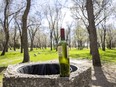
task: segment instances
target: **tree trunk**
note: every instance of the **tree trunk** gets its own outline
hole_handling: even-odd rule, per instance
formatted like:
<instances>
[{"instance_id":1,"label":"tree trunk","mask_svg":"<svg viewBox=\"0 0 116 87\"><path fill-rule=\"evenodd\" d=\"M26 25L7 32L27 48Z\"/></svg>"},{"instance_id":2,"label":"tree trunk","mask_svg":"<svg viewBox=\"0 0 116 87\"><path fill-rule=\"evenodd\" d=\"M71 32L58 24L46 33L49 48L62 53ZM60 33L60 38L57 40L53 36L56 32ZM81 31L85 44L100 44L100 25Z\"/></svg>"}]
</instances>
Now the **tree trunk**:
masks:
<instances>
[{"instance_id":1,"label":"tree trunk","mask_svg":"<svg viewBox=\"0 0 116 87\"><path fill-rule=\"evenodd\" d=\"M92 56L92 44L91 43L89 45L90 49L90 53ZM90 33L89 28L87 26L87 28L89 35L89 41L91 36Z\"/></svg>"},{"instance_id":2,"label":"tree trunk","mask_svg":"<svg viewBox=\"0 0 116 87\"><path fill-rule=\"evenodd\" d=\"M103 38L102 49L104 52L105 50L105 46L106 34L106 29L102 30L104 31ZM106 27L105 26L105 28L106 28Z\"/></svg>"},{"instance_id":3,"label":"tree trunk","mask_svg":"<svg viewBox=\"0 0 116 87\"><path fill-rule=\"evenodd\" d=\"M15 52L16 50L16 42L14 40L14 47L13 48Z\"/></svg>"},{"instance_id":4,"label":"tree trunk","mask_svg":"<svg viewBox=\"0 0 116 87\"><path fill-rule=\"evenodd\" d=\"M112 41L110 39L108 43L107 42L107 47L108 49L112 49Z\"/></svg>"},{"instance_id":5,"label":"tree trunk","mask_svg":"<svg viewBox=\"0 0 116 87\"><path fill-rule=\"evenodd\" d=\"M93 66L101 66L101 63L98 49L97 44L97 37L95 25L94 18L93 9L93 5L92 0L87 0L86 5L87 12L89 25L88 28L87 27L90 37L90 48L92 52L92 58Z\"/></svg>"},{"instance_id":6,"label":"tree trunk","mask_svg":"<svg viewBox=\"0 0 116 87\"><path fill-rule=\"evenodd\" d=\"M31 0L27 0L27 4L26 8L22 17L22 37L23 43L24 53L23 64L25 62L29 62L30 61L28 47L28 42L27 29L27 19L30 8L31 4Z\"/></svg>"},{"instance_id":7,"label":"tree trunk","mask_svg":"<svg viewBox=\"0 0 116 87\"><path fill-rule=\"evenodd\" d=\"M52 34L52 29L50 32L50 46L52 52L52 37L53 39Z\"/></svg>"},{"instance_id":8,"label":"tree trunk","mask_svg":"<svg viewBox=\"0 0 116 87\"><path fill-rule=\"evenodd\" d=\"M14 48L13 46L15 52L16 50L16 28L15 26L14 35L14 39L13 37L14 41Z\"/></svg>"},{"instance_id":9,"label":"tree trunk","mask_svg":"<svg viewBox=\"0 0 116 87\"><path fill-rule=\"evenodd\" d=\"M33 43L34 39L32 37L31 40L31 44L30 51L33 51Z\"/></svg>"},{"instance_id":10,"label":"tree trunk","mask_svg":"<svg viewBox=\"0 0 116 87\"><path fill-rule=\"evenodd\" d=\"M5 51L6 53L8 51L8 47L9 37L9 33L6 33L5 36L5 41L3 50L1 54L1 56L5 55Z\"/></svg>"},{"instance_id":11,"label":"tree trunk","mask_svg":"<svg viewBox=\"0 0 116 87\"><path fill-rule=\"evenodd\" d=\"M56 51L57 51L58 43L58 38L56 38L55 41L56 45L55 46Z\"/></svg>"},{"instance_id":12,"label":"tree trunk","mask_svg":"<svg viewBox=\"0 0 116 87\"><path fill-rule=\"evenodd\" d=\"M33 29L31 32L29 29L29 33L31 41L30 51L33 51L34 43L34 38L37 31L37 27L36 29L33 33Z\"/></svg>"},{"instance_id":13,"label":"tree trunk","mask_svg":"<svg viewBox=\"0 0 116 87\"><path fill-rule=\"evenodd\" d=\"M20 46L20 53L23 53L23 42L22 37L22 33L19 23L16 21L18 20L15 21L18 27L20 38L20 43L21 41Z\"/></svg>"},{"instance_id":14,"label":"tree trunk","mask_svg":"<svg viewBox=\"0 0 116 87\"><path fill-rule=\"evenodd\" d=\"M21 48L20 53L23 53L23 42L22 35L20 36L21 42Z\"/></svg>"}]
</instances>

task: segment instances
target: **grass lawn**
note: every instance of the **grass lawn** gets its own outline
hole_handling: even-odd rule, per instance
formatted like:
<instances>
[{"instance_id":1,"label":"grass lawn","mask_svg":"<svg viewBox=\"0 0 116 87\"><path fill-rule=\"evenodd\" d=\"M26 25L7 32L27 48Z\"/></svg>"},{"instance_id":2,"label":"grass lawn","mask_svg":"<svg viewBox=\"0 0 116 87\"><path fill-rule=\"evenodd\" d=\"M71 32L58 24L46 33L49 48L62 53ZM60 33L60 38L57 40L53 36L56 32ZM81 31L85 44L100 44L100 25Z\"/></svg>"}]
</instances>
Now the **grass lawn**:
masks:
<instances>
[{"instance_id":1,"label":"grass lawn","mask_svg":"<svg viewBox=\"0 0 116 87\"><path fill-rule=\"evenodd\" d=\"M43 50L42 48L42 50L38 49L39 50L34 49L34 51L29 52L30 56L30 61L35 62L51 60L58 59L58 55L56 51L55 50L51 51L50 50L50 49ZM20 50L15 51L9 50L8 54L7 52L5 56L0 56L0 67L5 67L11 64L16 64L22 62L23 58L23 53L20 53ZM75 49L77 48L72 48L74 49L69 50L69 56L70 58L81 59L90 59L91 61L91 55L89 53L89 49L79 50ZM108 62L112 62L116 63L116 49L112 50L108 50L108 49L105 51L99 50L101 59L101 61ZM0 53L1 55L1 51Z\"/></svg>"},{"instance_id":2,"label":"grass lawn","mask_svg":"<svg viewBox=\"0 0 116 87\"><path fill-rule=\"evenodd\" d=\"M49 49L43 50L38 49L40 50L36 50L29 52L30 56L30 61L34 62L41 61L45 61L54 59L58 57L57 54L57 53L55 50L51 51ZM15 52L11 50L9 50L8 54L7 52L5 56L0 56L0 67L9 66L7 65L14 64L21 63L23 59L23 53L19 53L21 52L18 50Z\"/></svg>"},{"instance_id":3,"label":"grass lawn","mask_svg":"<svg viewBox=\"0 0 116 87\"><path fill-rule=\"evenodd\" d=\"M37 49L39 50L34 49L34 51L29 52L30 56L30 61L35 62L39 61L37 62L39 62L51 60L58 59L58 55L56 51L55 50L51 51L49 50L51 49L43 49L45 50L41 49L43 50ZM7 55L1 56L0 57L0 67L6 67L11 64L16 64L22 62L23 58L23 54L19 52L21 51L19 50L15 51L11 50L10 49L8 53L5 54ZM75 49L77 48L71 48L73 49L69 50L69 56L70 58L79 59L87 59L91 60L91 55L89 53L89 49L79 50ZM99 50L102 63L103 62L107 62L110 63L108 62L115 63L116 65L116 49L110 50L107 49L106 51ZM2 77L3 77L1 73L0 74L0 83L2 79ZM1 51L0 53L1 55Z\"/></svg>"}]
</instances>

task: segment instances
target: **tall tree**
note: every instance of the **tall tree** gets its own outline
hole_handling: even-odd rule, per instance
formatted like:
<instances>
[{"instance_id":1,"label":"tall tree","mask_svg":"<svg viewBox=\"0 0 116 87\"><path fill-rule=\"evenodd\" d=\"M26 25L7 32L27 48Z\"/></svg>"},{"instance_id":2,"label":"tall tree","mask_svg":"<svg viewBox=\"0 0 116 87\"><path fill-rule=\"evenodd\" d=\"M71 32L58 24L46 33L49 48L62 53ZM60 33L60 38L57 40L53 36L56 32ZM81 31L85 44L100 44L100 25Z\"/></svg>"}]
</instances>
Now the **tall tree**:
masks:
<instances>
[{"instance_id":1,"label":"tall tree","mask_svg":"<svg viewBox=\"0 0 116 87\"><path fill-rule=\"evenodd\" d=\"M34 43L35 36L40 26L41 25L36 25L36 27L34 27L30 26L29 30L29 34L31 41L30 51L33 51Z\"/></svg>"},{"instance_id":2,"label":"tall tree","mask_svg":"<svg viewBox=\"0 0 116 87\"><path fill-rule=\"evenodd\" d=\"M43 7L46 7L44 11L44 14L48 22L49 27L50 31L50 39L51 51L52 49L53 46L52 46L54 42L54 46L56 49L57 51L57 47L59 40L59 33L58 33L60 28L62 27L63 21L65 17L65 12L64 15L62 11L63 7L59 2L60 1L56 0L52 2L54 3L52 5L47 3L46 6Z\"/></svg>"},{"instance_id":3,"label":"tall tree","mask_svg":"<svg viewBox=\"0 0 116 87\"><path fill-rule=\"evenodd\" d=\"M20 12L23 8L24 7L16 9L12 8L14 4L13 5L13 0L3 0L5 4L5 5L3 13L3 18L4 16L3 21L1 17L0 21L1 21L4 32L5 39L4 42L3 46L3 50L1 54L1 55L5 55L5 52L8 52L8 48L9 36L9 28L10 30L9 26L14 16L13 15ZM12 6L12 7L11 8L11 6ZM16 11L15 12L15 10L16 10Z\"/></svg>"},{"instance_id":4,"label":"tall tree","mask_svg":"<svg viewBox=\"0 0 116 87\"><path fill-rule=\"evenodd\" d=\"M66 37L66 41L68 44L71 50L71 29L73 25L73 22L70 23L67 23L66 27L67 25Z\"/></svg>"},{"instance_id":5,"label":"tall tree","mask_svg":"<svg viewBox=\"0 0 116 87\"><path fill-rule=\"evenodd\" d=\"M3 50L1 54L1 55L5 55L5 52L8 51L8 47L9 35L9 28L8 30L9 25L8 20L9 22L8 17L9 13L8 15L9 10L10 0L5 0L5 4L4 13L4 20L3 27L5 35L5 41L3 46L4 46Z\"/></svg>"},{"instance_id":6,"label":"tall tree","mask_svg":"<svg viewBox=\"0 0 116 87\"><path fill-rule=\"evenodd\" d=\"M106 20L108 16L112 14L111 9L111 5L110 5L112 1L113 0L102 0L101 4L102 2L101 8L102 6L103 12L102 12L104 19L102 24L101 22L102 27L102 31L101 34L102 32L101 41L101 46L103 51L105 51L106 46L105 42L106 44ZM98 6L100 6L99 3ZM107 8L107 12L106 10Z\"/></svg>"},{"instance_id":7,"label":"tall tree","mask_svg":"<svg viewBox=\"0 0 116 87\"><path fill-rule=\"evenodd\" d=\"M31 40L29 41L31 41L30 44L30 51L33 51L34 43L35 37L37 32L40 28L40 27L42 20L42 13L37 11L37 13L36 11L37 16L32 17L34 16L30 17L29 16L28 27L29 35Z\"/></svg>"},{"instance_id":8,"label":"tall tree","mask_svg":"<svg viewBox=\"0 0 116 87\"><path fill-rule=\"evenodd\" d=\"M13 39L14 45L13 48L15 52L16 50L16 37L17 33L16 30L17 32L17 27L15 25L14 34L14 38Z\"/></svg>"},{"instance_id":9,"label":"tall tree","mask_svg":"<svg viewBox=\"0 0 116 87\"><path fill-rule=\"evenodd\" d=\"M84 45L84 44L87 40L88 34L87 30L81 27L82 26L77 26L75 32L76 36L75 34L78 45L78 49L81 50L83 49Z\"/></svg>"},{"instance_id":10,"label":"tall tree","mask_svg":"<svg viewBox=\"0 0 116 87\"><path fill-rule=\"evenodd\" d=\"M93 0L94 15L95 27L101 26L99 25L103 22L104 22L103 25L103 29L102 40L102 44L103 48L105 48L105 44L106 30L105 24L107 24L103 21L106 21L106 18L111 15L112 11L111 13L111 5L110 7L111 0ZM72 0L74 4L74 7L73 5L71 9L73 16L73 18L79 21L79 22L83 22L83 23L87 29L88 25L88 19L85 6L86 3L85 0ZM91 54L91 50L90 48L90 52ZM104 10L108 9L107 10L107 11ZM105 12L105 16L104 14Z\"/></svg>"},{"instance_id":11,"label":"tall tree","mask_svg":"<svg viewBox=\"0 0 116 87\"><path fill-rule=\"evenodd\" d=\"M108 25L107 28L108 26L106 38L107 47L108 49L112 49L113 44L113 40L115 37L115 29L113 25Z\"/></svg>"},{"instance_id":12,"label":"tall tree","mask_svg":"<svg viewBox=\"0 0 116 87\"><path fill-rule=\"evenodd\" d=\"M54 9L49 5L48 5L44 12L46 18L48 22L50 31L50 48L52 51L53 45L52 46L53 43L53 31L55 27L55 19L53 15L54 15Z\"/></svg>"},{"instance_id":13,"label":"tall tree","mask_svg":"<svg viewBox=\"0 0 116 87\"><path fill-rule=\"evenodd\" d=\"M31 5L31 0L26 0L27 2L26 8L23 15L22 16L22 35L23 43L24 53L23 64L25 62L29 62L30 61L28 49L28 41L27 28L27 19Z\"/></svg>"},{"instance_id":14,"label":"tall tree","mask_svg":"<svg viewBox=\"0 0 116 87\"><path fill-rule=\"evenodd\" d=\"M93 8L93 4L92 0L86 0L86 7L88 18L88 20L89 24L87 28L88 30L90 41L90 45L92 53L92 56L93 66L101 66L101 63L98 49L97 42L97 37L95 23L94 13L93 10L94 12Z\"/></svg>"}]
</instances>

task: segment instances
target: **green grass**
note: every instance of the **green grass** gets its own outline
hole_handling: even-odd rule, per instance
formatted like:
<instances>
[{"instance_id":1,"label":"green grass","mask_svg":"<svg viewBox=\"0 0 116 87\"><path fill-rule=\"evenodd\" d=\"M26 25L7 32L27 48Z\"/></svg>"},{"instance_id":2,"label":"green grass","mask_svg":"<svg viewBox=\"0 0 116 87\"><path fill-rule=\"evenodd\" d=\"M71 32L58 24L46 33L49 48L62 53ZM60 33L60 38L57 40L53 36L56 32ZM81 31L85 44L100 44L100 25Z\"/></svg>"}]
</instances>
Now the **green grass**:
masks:
<instances>
[{"instance_id":1,"label":"green grass","mask_svg":"<svg viewBox=\"0 0 116 87\"><path fill-rule=\"evenodd\" d=\"M91 55L89 53L89 49L79 50L75 49L71 49L69 52L69 56L70 58L81 59L91 59Z\"/></svg>"},{"instance_id":2,"label":"green grass","mask_svg":"<svg viewBox=\"0 0 116 87\"><path fill-rule=\"evenodd\" d=\"M22 56L24 55L22 54L18 51L14 52L16 51L11 51L11 50L4 55L5 56L0 56L0 67L8 66L10 64L15 64L21 62L21 60L24 58Z\"/></svg>"},{"instance_id":3,"label":"green grass","mask_svg":"<svg viewBox=\"0 0 116 87\"><path fill-rule=\"evenodd\" d=\"M34 49L34 51L29 52L30 56L30 61L34 62L41 61L46 61L51 60L58 59L58 55L56 51L55 50L51 51L50 50L50 49L43 50L42 48L42 50L38 49L39 50ZM20 50L15 51L9 50L8 54L7 52L6 55L2 56L0 56L0 67L9 66L7 65L14 64L22 62L23 58L23 53L20 53ZM72 48L74 49L69 50L69 56L70 58L81 59L90 59L91 61L91 55L89 53L89 49L79 50L75 49L77 48ZM101 59L101 61L108 62L112 62L116 63L116 49L112 50L108 50L108 49L105 51L99 50ZM34 55L35 53L36 55L36 56Z\"/></svg>"},{"instance_id":4,"label":"green grass","mask_svg":"<svg viewBox=\"0 0 116 87\"><path fill-rule=\"evenodd\" d=\"M101 51L103 50L99 49L100 57L102 62L104 62L108 63L108 62L112 63L116 63L116 49L111 49L113 50L106 49L106 51ZM90 54L89 55L89 50L87 49L82 50L72 49L70 52L70 57L78 59L87 59L91 60L92 58Z\"/></svg>"},{"instance_id":5,"label":"green grass","mask_svg":"<svg viewBox=\"0 0 116 87\"><path fill-rule=\"evenodd\" d=\"M49 49L43 50L39 50L41 49L37 50L36 50L29 52L30 56L30 61L34 62L41 61L45 61L55 59L58 57L57 52L55 50L51 51ZM11 50L10 49L8 53L5 54L7 55L1 56L0 57L0 67L8 66L8 65L12 64L21 63L23 59L23 53L20 53L19 50L15 52ZM33 55L36 54L36 56Z\"/></svg>"},{"instance_id":6,"label":"green grass","mask_svg":"<svg viewBox=\"0 0 116 87\"><path fill-rule=\"evenodd\" d=\"M116 63L116 49L111 49L113 50L106 49L108 50L104 51L100 50L100 53L101 61L105 62L109 62Z\"/></svg>"},{"instance_id":7,"label":"green grass","mask_svg":"<svg viewBox=\"0 0 116 87\"><path fill-rule=\"evenodd\" d=\"M51 49L48 49L44 50L35 50L31 52L30 53L30 60L35 62L38 61L45 61L52 60L58 58L58 55L56 51L55 50L51 51L49 50ZM36 54L36 56L33 55Z\"/></svg>"}]
</instances>

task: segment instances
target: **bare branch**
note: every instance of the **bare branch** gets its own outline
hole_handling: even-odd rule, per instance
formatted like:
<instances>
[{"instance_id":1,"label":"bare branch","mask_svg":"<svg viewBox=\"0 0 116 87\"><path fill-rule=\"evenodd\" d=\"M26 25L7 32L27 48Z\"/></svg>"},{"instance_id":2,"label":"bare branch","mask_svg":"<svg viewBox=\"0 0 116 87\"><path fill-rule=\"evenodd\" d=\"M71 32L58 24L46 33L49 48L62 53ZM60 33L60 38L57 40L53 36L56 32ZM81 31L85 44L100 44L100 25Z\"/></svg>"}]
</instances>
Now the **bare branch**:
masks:
<instances>
[{"instance_id":1,"label":"bare branch","mask_svg":"<svg viewBox=\"0 0 116 87\"><path fill-rule=\"evenodd\" d=\"M8 15L9 16L11 16L20 12L25 6L22 7L18 10L15 12Z\"/></svg>"}]
</instances>

